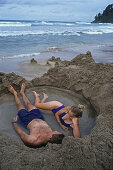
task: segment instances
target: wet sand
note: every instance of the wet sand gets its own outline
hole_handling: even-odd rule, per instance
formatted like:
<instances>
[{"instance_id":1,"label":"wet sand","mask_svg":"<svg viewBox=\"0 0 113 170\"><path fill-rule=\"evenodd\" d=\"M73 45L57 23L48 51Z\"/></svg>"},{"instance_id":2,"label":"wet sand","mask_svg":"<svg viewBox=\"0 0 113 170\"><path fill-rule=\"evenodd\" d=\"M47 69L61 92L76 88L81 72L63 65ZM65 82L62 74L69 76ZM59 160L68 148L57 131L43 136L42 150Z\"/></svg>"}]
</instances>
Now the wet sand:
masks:
<instances>
[{"instance_id":1,"label":"wet sand","mask_svg":"<svg viewBox=\"0 0 113 170\"><path fill-rule=\"evenodd\" d=\"M17 73L22 76L27 80L32 80L34 78L43 76L44 73L48 73L47 72L49 69L54 67L55 63L56 62L49 62L47 65L47 60L37 60L36 59L37 63L32 63L29 61L25 61L19 64L21 69L21 72Z\"/></svg>"},{"instance_id":2,"label":"wet sand","mask_svg":"<svg viewBox=\"0 0 113 170\"><path fill-rule=\"evenodd\" d=\"M1 72L3 72L8 73L13 72L19 75L24 77L27 80L32 80L33 78L40 77L45 73L47 73L47 71L51 68L53 68L55 63L53 62L49 62L49 64L47 64L47 59L40 59L36 57L35 56L35 61L36 59L37 63L31 63L31 58L27 58L27 61L26 58L20 59L22 60L16 59L4 59L0 64L0 68Z\"/></svg>"},{"instance_id":3,"label":"wet sand","mask_svg":"<svg viewBox=\"0 0 113 170\"><path fill-rule=\"evenodd\" d=\"M82 138L83 137L89 134L92 129L95 125L95 121L96 117L94 113L91 109L90 105L82 96L75 93L75 94L70 91L56 88L50 87L46 87L46 86L42 88L40 87L37 89L36 87L35 90L40 94L40 98L42 98L42 92L43 92L47 93L49 97L47 100L48 101L57 100L61 102L66 106L70 105L71 106L74 104L78 105L79 104L84 104L85 106L85 107L82 118L79 119L79 125ZM11 122L13 117L17 114L17 109L12 93L11 95L5 95L0 98L0 134L10 136L10 137L15 139L20 140L20 139L14 130ZM71 131L67 132L65 131L60 127L52 113L53 112L41 110L44 116L46 121L50 126L53 130L57 130L63 133L67 136L68 135L72 135L72 133ZM33 105L35 99L31 91L34 90L34 89L30 89L25 92L32 103ZM29 133L27 129L24 128L20 125L22 129ZM21 97L20 98L21 100L23 104L25 104L24 103Z\"/></svg>"},{"instance_id":4,"label":"wet sand","mask_svg":"<svg viewBox=\"0 0 113 170\"><path fill-rule=\"evenodd\" d=\"M74 58L77 55L81 53L86 53L86 51L90 50L92 54L93 59L98 63L100 62L105 63L109 63L113 62L113 46L111 45L96 45L94 44L90 45L86 44L81 44L79 45L74 45L69 47L65 47L60 49L54 49L50 51L45 51L38 54L40 55L34 56L36 55L30 56L26 56L18 58L5 58L5 57L0 60L0 72L9 73L14 72L17 74L22 76L28 80L30 80L36 77L40 77L45 73L51 68L54 66L54 63L51 63L51 65L47 65L47 61L50 57L55 56L56 58L60 56L61 60L70 60ZM35 64L31 64L30 61L33 57L39 63Z\"/></svg>"}]
</instances>

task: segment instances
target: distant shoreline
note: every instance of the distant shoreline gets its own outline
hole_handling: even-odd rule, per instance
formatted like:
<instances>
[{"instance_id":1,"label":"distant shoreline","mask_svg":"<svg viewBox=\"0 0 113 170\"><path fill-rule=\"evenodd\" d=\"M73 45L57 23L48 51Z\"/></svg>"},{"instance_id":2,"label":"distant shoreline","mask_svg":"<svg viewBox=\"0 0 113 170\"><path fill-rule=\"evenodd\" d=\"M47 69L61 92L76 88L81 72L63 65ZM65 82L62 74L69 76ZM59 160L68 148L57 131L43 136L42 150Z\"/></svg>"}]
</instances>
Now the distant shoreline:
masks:
<instances>
[{"instance_id":1,"label":"distant shoreline","mask_svg":"<svg viewBox=\"0 0 113 170\"><path fill-rule=\"evenodd\" d=\"M76 46L70 47L63 49L50 51L46 51L35 56L35 55L26 57L14 58L4 58L1 60L0 61L0 72L9 73L14 72L19 75L21 75L25 78L29 80L38 76L38 71L39 73L39 77L43 75L51 66L47 65L47 60L53 56L62 58L60 59L63 60L72 60L73 58L81 53L86 53L86 51L91 51L92 55L93 59L94 57L95 62L109 63L113 62L113 44L112 46L86 45L80 45ZM33 57L36 61L37 59L37 64L31 64L30 61ZM40 68L42 71L42 73L40 73Z\"/></svg>"}]
</instances>

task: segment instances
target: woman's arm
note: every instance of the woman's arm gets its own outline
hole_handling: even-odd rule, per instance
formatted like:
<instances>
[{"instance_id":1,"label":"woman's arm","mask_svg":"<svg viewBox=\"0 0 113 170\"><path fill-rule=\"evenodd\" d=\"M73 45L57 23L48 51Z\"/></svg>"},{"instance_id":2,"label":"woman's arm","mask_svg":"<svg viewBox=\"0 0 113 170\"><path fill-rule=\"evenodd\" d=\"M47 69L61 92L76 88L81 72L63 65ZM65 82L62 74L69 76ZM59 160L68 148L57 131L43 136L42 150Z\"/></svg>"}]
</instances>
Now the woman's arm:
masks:
<instances>
[{"instance_id":1,"label":"woman's arm","mask_svg":"<svg viewBox=\"0 0 113 170\"><path fill-rule=\"evenodd\" d=\"M55 116L57 121L62 128L62 129L67 130L69 129L61 123L60 119L58 114L56 112Z\"/></svg>"},{"instance_id":2,"label":"woman's arm","mask_svg":"<svg viewBox=\"0 0 113 170\"><path fill-rule=\"evenodd\" d=\"M75 138L80 138L81 136L80 137L80 132L79 127L78 118L73 118L72 121L73 123L71 127L73 128L73 134Z\"/></svg>"},{"instance_id":3,"label":"woman's arm","mask_svg":"<svg viewBox=\"0 0 113 170\"><path fill-rule=\"evenodd\" d=\"M65 130L69 130L68 129L66 126L62 125L61 120L60 122L60 117L59 116L63 113L69 110L70 108L70 106L69 106L67 107L66 107L62 109L55 114L55 117L60 126Z\"/></svg>"},{"instance_id":4,"label":"woman's arm","mask_svg":"<svg viewBox=\"0 0 113 170\"><path fill-rule=\"evenodd\" d=\"M72 107L68 106L64 108L63 108L56 113L57 114L60 116L61 114L65 112L66 114L70 109Z\"/></svg>"}]
</instances>

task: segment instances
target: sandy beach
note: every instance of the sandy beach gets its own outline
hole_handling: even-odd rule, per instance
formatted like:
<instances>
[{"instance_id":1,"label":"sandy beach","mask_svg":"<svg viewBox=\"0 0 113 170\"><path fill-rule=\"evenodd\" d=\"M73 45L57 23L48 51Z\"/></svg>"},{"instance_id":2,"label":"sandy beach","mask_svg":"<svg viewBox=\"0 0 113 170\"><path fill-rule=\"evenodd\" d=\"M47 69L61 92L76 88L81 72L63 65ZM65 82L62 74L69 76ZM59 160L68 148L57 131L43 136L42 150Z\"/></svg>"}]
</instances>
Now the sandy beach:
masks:
<instances>
[{"instance_id":1,"label":"sandy beach","mask_svg":"<svg viewBox=\"0 0 113 170\"><path fill-rule=\"evenodd\" d=\"M19 169L24 168L31 169L53 169L53 164L55 169L57 169L59 164L59 169L70 169L70 164L72 169L92 169L106 169L109 167L110 170L113 168L112 161L112 135L113 131L112 127L113 123L113 105L112 107L113 99L112 91L113 87L113 64L107 63L95 63L95 62L90 52L85 53L87 54L81 54L77 56L70 61L62 61L59 59L54 58L55 66L49 69L43 76L35 78L30 81L25 80L24 78L14 73L4 74L6 73L0 73L0 79L1 83L0 88L0 108L1 112L0 114L4 120L0 123L1 129L0 143L0 147L1 155L0 153L1 163L2 169L7 169L8 166L12 169ZM45 147L38 148L34 150L25 146L19 139L12 128L10 123L12 118L15 114L16 110L15 104L13 100L13 96L9 93L7 89L9 84L12 84L17 91L20 92L20 86L22 82L26 82L26 93L33 103L34 99L31 93L32 88L41 94L43 90L51 97L47 100L53 100L55 96L55 98L59 100L63 100L66 105L76 103L76 104L81 103L85 105L86 111L84 112L83 119L79 120L81 133L83 134L82 138L78 139L67 133L61 145L56 144L52 144L48 143ZM53 124L60 130L55 121L52 115L47 114L46 120L48 121L48 124L51 119L51 126L54 128ZM30 63L23 63L28 65ZM8 118L6 121L6 116Z\"/></svg>"},{"instance_id":2,"label":"sandy beach","mask_svg":"<svg viewBox=\"0 0 113 170\"><path fill-rule=\"evenodd\" d=\"M0 90L0 170L113 170L113 0L95 0L91 1L75 0L48 0L44 1L38 0L1 0L0 3ZM45 98L48 103L43 104ZM42 110L43 107L51 110ZM53 101L54 106L48 101ZM43 103L36 103L35 98L39 102ZM36 107L31 106L35 104ZM24 108L27 110L22 110Z\"/></svg>"},{"instance_id":3,"label":"sandy beach","mask_svg":"<svg viewBox=\"0 0 113 170\"><path fill-rule=\"evenodd\" d=\"M46 51L41 53L37 55L28 56L13 58L2 58L2 60L0 60L0 72L9 73L13 72L23 77L28 80L32 80L33 78L40 77L49 70L49 69L54 67L54 62L49 62L49 64L47 64L48 59L54 56L57 58L59 58L59 56L62 61L67 60L69 61L77 55L81 53L86 53L86 51L90 49L91 53L92 51L92 56L96 63L112 63L113 61L113 54L112 49L113 51L113 46L111 45L104 47L106 46L88 45L78 45L76 46L72 46L62 49L53 49L53 51ZM34 64L30 62L33 57L37 62L37 64Z\"/></svg>"}]
</instances>

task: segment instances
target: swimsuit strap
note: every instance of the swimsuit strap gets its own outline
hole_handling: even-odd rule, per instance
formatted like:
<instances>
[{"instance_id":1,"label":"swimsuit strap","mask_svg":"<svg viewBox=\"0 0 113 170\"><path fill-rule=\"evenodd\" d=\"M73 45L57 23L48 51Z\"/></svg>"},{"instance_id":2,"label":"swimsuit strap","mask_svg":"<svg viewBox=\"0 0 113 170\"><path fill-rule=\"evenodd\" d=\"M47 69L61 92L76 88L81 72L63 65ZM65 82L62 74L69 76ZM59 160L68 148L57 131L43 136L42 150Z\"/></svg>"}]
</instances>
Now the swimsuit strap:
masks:
<instances>
[{"instance_id":1,"label":"swimsuit strap","mask_svg":"<svg viewBox=\"0 0 113 170\"><path fill-rule=\"evenodd\" d=\"M65 112L65 113L69 111L71 107L70 106L66 106L68 107L63 108L55 113L61 113L61 114Z\"/></svg>"},{"instance_id":2,"label":"swimsuit strap","mask_svg":"<svg viewBox=\"0 0 113 170\"><path fill-rule=\"evenodd\" d=\"M63 119L61 118L68 113L65 113L69 111L71 107L69 106L66 107L63 105L58 108L57 109L53 109L52 111L55 115L57 112L59 115L60 120L63 125L69 127L70 127L70 124L65 123Z\"/></svg>"},{"instance_id":3,"label":"swimsuit strap","mask_svg":"<svg viewBox=\"0 0 113 170\"><path fill-rule=\"evenodd\" d=\"M63 105L57 108L53 109L52 108L52 112L55 114L60 110L66 106Z\"/></svg>"}]
</instances>

